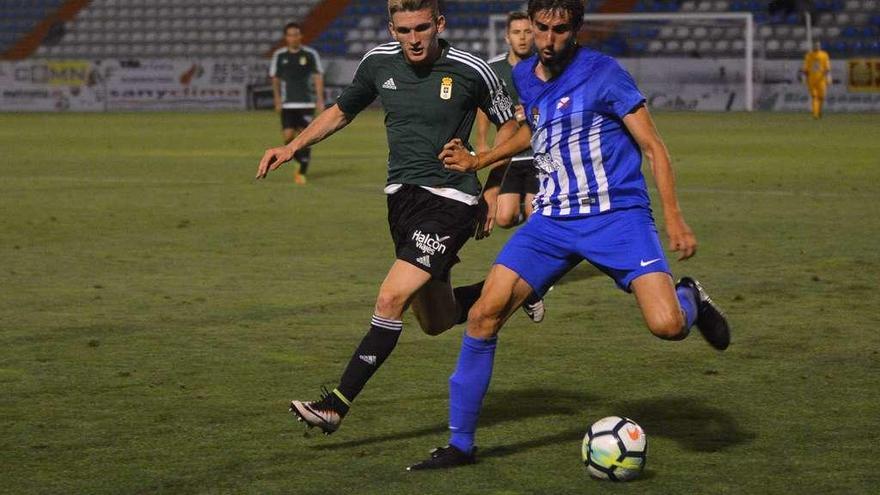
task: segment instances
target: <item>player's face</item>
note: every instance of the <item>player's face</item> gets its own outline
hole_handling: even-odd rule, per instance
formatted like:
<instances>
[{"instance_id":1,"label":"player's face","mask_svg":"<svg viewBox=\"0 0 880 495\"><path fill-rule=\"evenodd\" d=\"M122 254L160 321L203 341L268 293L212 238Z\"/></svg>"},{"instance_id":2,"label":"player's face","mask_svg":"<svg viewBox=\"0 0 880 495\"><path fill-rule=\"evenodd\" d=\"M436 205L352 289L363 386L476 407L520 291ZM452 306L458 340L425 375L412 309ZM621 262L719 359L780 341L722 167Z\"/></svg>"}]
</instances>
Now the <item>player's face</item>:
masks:
<instances>
[{"instance_id":1,"label":"player's face","mask_svg":"<svg viewBox=\"0 0 880 495\"><path fill-rule=\"evenodd\" d=\"M301 47L302 43L302 34L300 29L296 28L290 28L285 31L285 42L288 47L292 49L297 49Z\"/></svg>"},{"instance_id":2,"label":"player's face","mask_svg":"<svg viewBox=\"0 0 880 495\"><path fill-rule=\"evenodd\" d=\"M536 49L541 61L544 66L552 66L557 65L565 61L575 46L576 34L570 15L567 11L553 10L541 10L535 13L532 24Z\"/></svg>"},{"instance_id":3,"label":"player's face","mask_svg":"<svg viewBox=\"0 0 880 495\"><path fill-rule=\"evenodd\" d=\"M442 15L435 19L431 8L417 11L395 12L389 24L389 29L394 39L400 42L404 54L409 64L418 65L433 62L439 53L439 45L438 36L445 28L445 19Z\"/></svg>"},{"instance_id":4,"label":"player's face","mask_svg":"<svg viewBox=\"0 0 880 495\"><path fill-rule=\"evenodd\" d=\"M531 22L526 19L521 19L512 21L506 35L507 42L516 56L520 58L525 58L529 56L533 50L534 36L532 29Z\"/></svg>"}]
</instances>

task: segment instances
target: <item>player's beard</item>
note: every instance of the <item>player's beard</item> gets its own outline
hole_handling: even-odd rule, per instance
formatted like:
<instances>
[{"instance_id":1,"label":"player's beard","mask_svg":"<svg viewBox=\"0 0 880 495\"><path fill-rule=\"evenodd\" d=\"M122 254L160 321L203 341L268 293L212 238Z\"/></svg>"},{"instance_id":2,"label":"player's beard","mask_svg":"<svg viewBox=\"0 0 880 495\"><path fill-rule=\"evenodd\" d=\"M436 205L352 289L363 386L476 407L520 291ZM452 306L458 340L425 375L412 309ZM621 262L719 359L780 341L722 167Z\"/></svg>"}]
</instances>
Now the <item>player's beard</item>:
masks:
<instances>
[{"instance_id":1,"label":"player's beard","mask_svg":"<svg viewBox=\"0 0 880 495\"><path fill-rule=\"evenodd\" d=\"M572 39L569 43L567 43L561 51L553 54L553 55L550 59L545 58L543 50L538 52L541 64L549 70L553 74L558 74L562 72L573 56L578 46L576 40Z\"/></svg>"}]
</instances>

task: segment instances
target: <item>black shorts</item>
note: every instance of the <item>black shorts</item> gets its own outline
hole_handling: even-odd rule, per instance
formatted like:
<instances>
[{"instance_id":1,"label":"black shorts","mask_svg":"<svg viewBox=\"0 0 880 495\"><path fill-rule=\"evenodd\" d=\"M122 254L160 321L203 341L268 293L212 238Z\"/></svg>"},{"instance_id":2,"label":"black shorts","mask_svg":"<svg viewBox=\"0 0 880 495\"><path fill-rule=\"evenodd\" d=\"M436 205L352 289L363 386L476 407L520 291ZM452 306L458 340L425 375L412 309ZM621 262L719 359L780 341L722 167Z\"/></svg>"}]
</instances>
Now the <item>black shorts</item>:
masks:
<instances>
[{"instance_id":1,"label":"black shorts","mask_svg":"<svg viewBox=\"0 0 880 495\"><path fill-rule=\"evenodd\" d=\"M537 170L533 163L533 159L526 160L512 161L508 166L500 188L500 194L514 193L523 195L528 194L537 194L539 187Z\"/></svg>"},{"instance_id":2,"label":"black shorts","mask_svg":"<svg viewBox=\"0 0 880 495\"><path fill-rule=\"evenodd\" d=\"M451 268L459 261L457 254L464 244L474 233L478 209L476 205L471 206L461 202L434 194L416 185L405 184L395 193L387 196L388 210L388 220L397 259L407 262L431 274L433 279L448 281Z\"/></svg>"},{"instance_id":3,"label":"black shorts","mask_svg":"<svg viewBox=\"0 0 880 495\"><path fill-rule=\"evenodd\" d=\"M287 109L282 108L281 117L282 129L305 129L312 120L315 112L313 108Z\"/></svg>"}]
</instances>

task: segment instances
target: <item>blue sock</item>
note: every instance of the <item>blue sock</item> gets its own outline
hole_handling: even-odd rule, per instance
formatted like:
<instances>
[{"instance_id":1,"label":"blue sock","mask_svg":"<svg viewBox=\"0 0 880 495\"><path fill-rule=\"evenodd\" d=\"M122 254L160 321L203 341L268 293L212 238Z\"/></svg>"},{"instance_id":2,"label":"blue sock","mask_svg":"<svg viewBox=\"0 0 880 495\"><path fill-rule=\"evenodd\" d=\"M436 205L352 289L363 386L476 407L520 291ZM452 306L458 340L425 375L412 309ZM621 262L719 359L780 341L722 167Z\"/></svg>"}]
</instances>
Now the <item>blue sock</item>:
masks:
<instances>
[{"instance_id":1,"label":"blue sock","mask_svg":"<svg viewBox=\"0 0 880 495\"><path fill-rule=\"evenodd\" d=\"M456 369L449 380L450 386L450 416L449 427L452 433L449 444L469 454L473 449L475 432L483 399L488 389L492 372L497 339L483 340L473 338L465 334L462 345Z\"/></svg>"},{"instance_id":2,"label":"blue sock","mask_svg":"<svg viewBox=\"0 0 880 495\"><path fill-rule=\"evenodd\" d=\"M680 286L676 288L676 292L681 307L685 314L686 325L686 329L690 329L695 323L697 316L697 296L695 292L692 288L684 286Z\"/></svg>"}]
</instances>

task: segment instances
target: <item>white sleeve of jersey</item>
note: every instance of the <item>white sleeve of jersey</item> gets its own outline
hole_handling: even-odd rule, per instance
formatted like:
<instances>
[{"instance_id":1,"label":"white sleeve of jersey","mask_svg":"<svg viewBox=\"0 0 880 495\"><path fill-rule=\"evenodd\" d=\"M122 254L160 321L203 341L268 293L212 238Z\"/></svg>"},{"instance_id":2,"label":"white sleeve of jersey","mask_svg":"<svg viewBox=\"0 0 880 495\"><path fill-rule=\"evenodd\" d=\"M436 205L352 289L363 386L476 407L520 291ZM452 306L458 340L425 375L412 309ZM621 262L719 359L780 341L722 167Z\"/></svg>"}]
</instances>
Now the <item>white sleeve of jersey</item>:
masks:
<instances>
[{"instance_id":1,"label":"white sleeve of jersey","mask_svg":"<svg viewBox=\"0 0 880 495\"><path fill-rule=\"evenodd\" d=\"M320 55L317 51L309 47L304 47L304 49L313 55L315 62L315 69L317 73L323 74L324 70Z\"/></svg>"},{"instance_id":2,"label":"white sleeve of jersey","mask_svg":"<svg viewBox=\"0 0 880 495\"><path fill-rule=\"evenodd\" d=\"M269 71L269 77L275 78L277 74L277 70L278 60L280 55L283 51L283 49L279 49L274 52L270 62Z\"/></svg>"}]
</instances>

